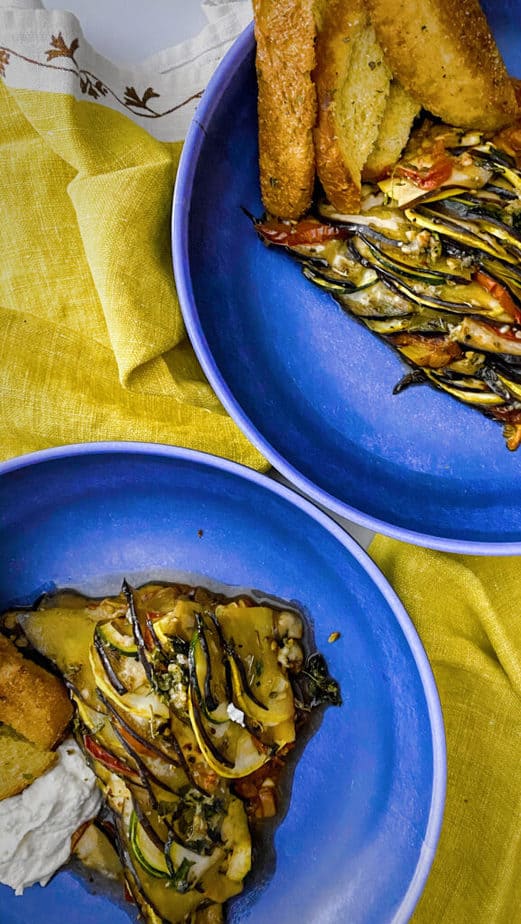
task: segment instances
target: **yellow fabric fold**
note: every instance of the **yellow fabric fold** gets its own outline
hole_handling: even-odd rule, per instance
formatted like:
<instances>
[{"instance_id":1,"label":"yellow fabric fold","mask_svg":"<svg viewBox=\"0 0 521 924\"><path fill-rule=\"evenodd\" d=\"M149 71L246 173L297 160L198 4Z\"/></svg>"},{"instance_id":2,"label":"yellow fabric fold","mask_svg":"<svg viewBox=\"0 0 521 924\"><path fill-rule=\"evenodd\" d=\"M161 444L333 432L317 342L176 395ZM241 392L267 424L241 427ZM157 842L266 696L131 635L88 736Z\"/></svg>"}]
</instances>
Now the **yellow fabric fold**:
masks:
<instances>
[{"instance_id":1,"label":"yellow fabric fold","mask_svg":"<svg viewBox=\"0 0 521 924\"><path fill-rule=\"evenodd\" d=\"M454 555L415 547L378 536L372 542L369 552L397 592L414 623L430 659L440 696L446 732L448 773L446 807L439 847L428 882L412 920L416 924L515 924L521 920L521 795L520 772L521 750L521 558L492 558Z\"/></svg>"},{"instance_id":2,"label":"yellow fabric fold","mask_svg":"<svg viewBox=\"0 0 521 924\"><path fill-rule=\"evenodd\" d=\"M227 415L206 380L185 333L172 272L170 225L173 188L182 144L160 142L126 116L101 105L64 94L6 88L0 82L0 167L2 183L0 298L1 369L0 457L5 458L58 444L95 440L129 439L170 443L211 452L262 470L268 465Z\"/></svg>"}]
</instances>

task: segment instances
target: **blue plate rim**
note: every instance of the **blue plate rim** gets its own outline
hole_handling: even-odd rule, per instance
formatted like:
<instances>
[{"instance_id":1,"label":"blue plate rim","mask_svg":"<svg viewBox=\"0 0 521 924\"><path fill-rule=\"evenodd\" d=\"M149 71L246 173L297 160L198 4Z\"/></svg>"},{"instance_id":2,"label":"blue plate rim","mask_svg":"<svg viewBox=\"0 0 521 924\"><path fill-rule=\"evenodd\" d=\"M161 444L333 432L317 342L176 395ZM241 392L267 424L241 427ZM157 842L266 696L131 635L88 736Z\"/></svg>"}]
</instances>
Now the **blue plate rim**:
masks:
<instances>
[{"instance_id":1,"label":"blue plate rim","mask_svg":"<svg viewBox=\"0 0 521 924\"><path fill-rule=\"evenodd\" d=\"M252 422L227 384L213 357L207 340L198 322L198 313L190 273L188 240L191 191L195 175L198 156L206 135L206 128L219 101L217 90L228 86L241 62L254 45L254 27L252 22L241 33L221 61L209 82L188 131L181 155L173 195L171 231L174 277L181 310L189 338L203 370L220 401L244 434L278 472L314 502L326 508L334 514L375 532L379 532L404 542L451 553L490 556L521 555L521 540L506 542L456 539L419 532L392 524L339 500L305 476L283 457L262 434Z\"/></svg>"},{"instance_id":2,"label":"blue plate rim","mask_svg":"<svg viewBox=\"0 0 521 924\"><path fill-rule=\"evenodd\" d=\"M72 457L117 454L123 455L134 454L158 456L175 461L189 462L232 475L264 489L299 509L334 537L357 562L377 588L386 601L405 637L418 671L425 697L430 724L433 759L431 801L428 821L424 839L414 874L391 924L406 924L410 917L425 887L437 849L443 821L447 787L447 756L443 715L437 687L429 660L413 622L395 591L365 550L336 521L306 498L262 473L236 462L201 451L166 444L128 441L100 441L64 445L27 453L0 463L0 477L34 466Z\"/></svg>"}]
</instances>

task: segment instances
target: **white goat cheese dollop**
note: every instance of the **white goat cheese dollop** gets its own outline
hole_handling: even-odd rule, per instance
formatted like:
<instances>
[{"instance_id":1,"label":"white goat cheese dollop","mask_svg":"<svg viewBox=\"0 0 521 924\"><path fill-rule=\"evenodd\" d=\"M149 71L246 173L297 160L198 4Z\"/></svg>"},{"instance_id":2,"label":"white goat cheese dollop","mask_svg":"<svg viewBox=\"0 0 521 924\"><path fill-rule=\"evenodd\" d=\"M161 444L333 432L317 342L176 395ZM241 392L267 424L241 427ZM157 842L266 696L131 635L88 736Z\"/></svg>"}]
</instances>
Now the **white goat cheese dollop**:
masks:
<instances>
[{"instance_id":1,"label":"white goat cheese dollop","mask_svg":"<svg viewBox=\"0 0 521 924\"><path fill-rule=\"evenodd\" d=\"M68 738L57 748L58 759L54 765L21 793L0 802L0 882L14 888L16 895L22 895L24 889L38 882L43 886L68 859L71 851L71 836L83 822L95 818L101 806L101 793L96 784L96 778L86 763L79 747L72 738Z\"/></svg>"}]
</instances>

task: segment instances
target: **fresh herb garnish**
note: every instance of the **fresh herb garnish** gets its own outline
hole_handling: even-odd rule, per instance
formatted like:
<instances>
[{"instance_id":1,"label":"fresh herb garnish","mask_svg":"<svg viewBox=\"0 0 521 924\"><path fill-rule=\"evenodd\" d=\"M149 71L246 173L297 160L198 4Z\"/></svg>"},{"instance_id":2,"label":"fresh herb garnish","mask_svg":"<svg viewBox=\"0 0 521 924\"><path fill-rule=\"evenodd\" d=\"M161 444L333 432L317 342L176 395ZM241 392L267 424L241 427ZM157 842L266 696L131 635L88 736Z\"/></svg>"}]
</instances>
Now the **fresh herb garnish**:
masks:
<instances>
[{"instance_id":1,"label":"fresh herb garnish","mask_svg":"<svg viewBox=\"0 0 521 924\"><path fill-rule=\"evenodd\" d=\"M177 892L184 894L192 888L192 884L189 882L188 875L192 866L194 866L194 862L185 857L176 870L169 861L168 851L166 852L167 864L169 867L171 874L169 878L168 883L171 887L175 888Z\"/></svg>"},{"instance_id":2,"label":"fresh herb garnish","mask_svg":"<svg viewBox=\"0 0 521 924\"><path fill-rule=\"evenodd\" d=\"M299 678L305 678L309 702L309 706L313 708L322 704L330 704L340 706L342 701L339 684L329 673L325 659L318 651L308 656L304 666L299 673Z\"/></svg>"}]
</instances>

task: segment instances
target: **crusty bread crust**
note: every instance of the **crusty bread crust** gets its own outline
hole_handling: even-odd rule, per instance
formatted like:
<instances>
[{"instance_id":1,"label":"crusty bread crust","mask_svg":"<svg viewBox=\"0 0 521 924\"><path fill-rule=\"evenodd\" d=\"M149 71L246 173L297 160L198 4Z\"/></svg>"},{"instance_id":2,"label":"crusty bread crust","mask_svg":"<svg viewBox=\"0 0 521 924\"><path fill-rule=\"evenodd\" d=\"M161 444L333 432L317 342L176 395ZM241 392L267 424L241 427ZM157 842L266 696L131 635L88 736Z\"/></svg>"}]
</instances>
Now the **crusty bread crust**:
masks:
<instances>
[{"instance_id":1,"label":"crusty bread crust","mask_svg":"<svg viewBox=\"0 0 521 924\"><path fill-rule=\"evenodd\" d=\"M449 124L486 131L494 131L512 122L516 114L515 95L504 64L478 0L366 0L376 33L394 75L407 90L422 103L423 107Z\"/></svg>"},{"instance_id":2,"label":"crusty bread crust","mask_svg":"<svg viewBox=\"0 0 521 924\"><path fill-rule=\"evenodd\" d=\"M363 179L372 182L380 180L389 174L399 158L408 140L415 117L420 113L421 105L408 93L402 88L398 81L392 80L389 95L376 142L364 166L362 175Z\"/></svg>"},{"instance_id":3,"label":"crusty bread crust","mask_svg":"<svg viewBox=\"0 0 521 924\"><path fill-rule=\"evenodd\" d=\"M27 658L22 657L20 651L4 636L0 634L0 720L30 741L46 749L54 747L61 739L72 717L72 705L62 681Z\"/></svg>"},{"instance_id":4,"label":"crusty bread crust","mask_svg":"<svg viewBox=\"0 0 521 924\"><path fill-rule=\"evenodd\" d=\"M368 18L364 0L329 0L318 32L316 52L317 64L314 75L317 90L318 116L315 132L315 148L317 173L328 199L339 212L358 212L361 200L361 174L362 168L375 142L389 91L391 75L385 63Z\"/></svg>"},{"instance_id":5,"label":"crusty bread crust","mask_svg":"<svg viewBox=\"0 0 521 924\"><path fill-rule=\"evenodd\" d=\"M298 218L309 209L314 188L315 166L313 132L316 116L316 91L311 75L315 65L315 37L316 31L312 0L254 0L258 102L259 159L262 202L267 211L274 216L285 218Z\"/></svg>"},{"instance_id":6,"label":"crusty bread crust","mask_svg":"<svg viewBox=\"0 0 521 924\"><path fill-rule=\"evenodd\" d=\"M514 158L518 168L521 168L521 80L515 78L511 78L512 83L518 106L518 113L516 121L510 126L503 129L493 137L493 143L507 154Z\"/></svg>"}]
</instances>

